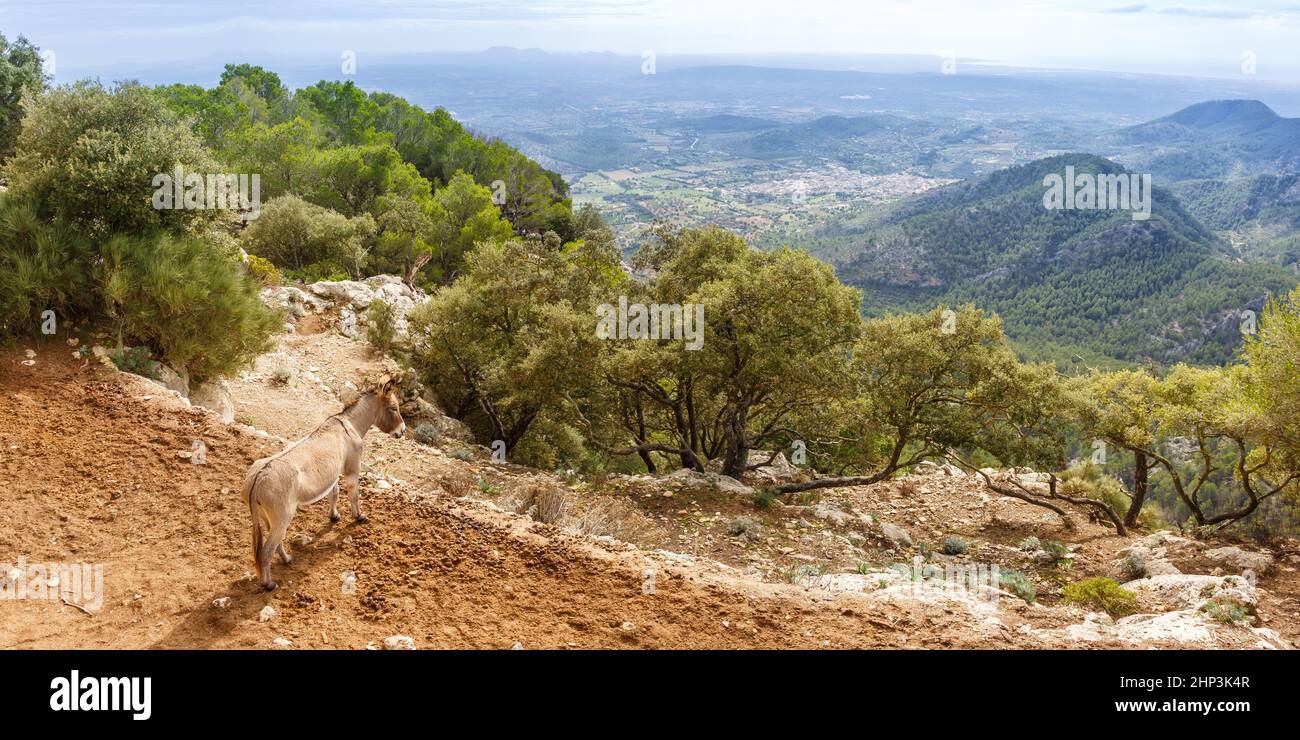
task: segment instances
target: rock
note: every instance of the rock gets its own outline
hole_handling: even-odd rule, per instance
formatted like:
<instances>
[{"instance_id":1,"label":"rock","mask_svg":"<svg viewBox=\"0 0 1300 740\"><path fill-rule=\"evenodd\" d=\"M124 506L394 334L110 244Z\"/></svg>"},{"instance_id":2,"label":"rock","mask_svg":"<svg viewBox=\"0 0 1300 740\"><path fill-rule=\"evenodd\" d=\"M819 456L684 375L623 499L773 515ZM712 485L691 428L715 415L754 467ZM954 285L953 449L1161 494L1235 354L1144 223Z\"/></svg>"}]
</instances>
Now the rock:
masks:
<instances>
[{"instance_id":1,"label":"rock","mask_svg":"<svg viewBox=\"0 0 1300 740\"><path fill-rule=\"evenodd\" d=\"M795 579L795 584L809 588L814 588L834 593L856 593L873 591L893 584L905 578L899 570L887 569L864 574L856 573L840 573L820 575L802 575Z\"/></svg>"},{"instance_id":2,"label":"rock","mask_svg":"<svg viewBox=\"0 0 1300 740\"><path fill-rule=\"evenodd\" d=\"M1265 552L1251 552L1235 546L1227 546L1206 551L1204 555L1212 561L1240 573L1250 571L1258 575L1262 575L1268 572L1274 565L1274 558L1272 554Z\"/></svg>"},{"instance_id":3,"label":"rock","mask_svg":"<svg viewBox=\"0 0 1300 740\"><path fill-rule=\"evenodd\" d=\"M837 526L842 526L855 519L847 513L828 503L820 502L812 508L811 514L820 519L828 520L833 524Z\"/></svg>"},{"instance_id":4,"label":"rock","mask_svg":"<svg viewBox=\"0 0 1300 740\"><path fill-rule=\"evenodd\" d=\"M217 608L224 609L229 607L231 603L230 597L222 597L215 599L212 603L212 605Z\"/></svg>"},{"instance_id":5,"label":"rock","mask_svg":"<svg viewBox=\"0 0 1300 740\"><path fill-rule=\"evenodd\" d=\"M403 635L393 635L384 639L383 644L384 650L415 650L416 648L413 638Z\"/></svg>"},{"instance_id":6,"label":"rock","mask_svg":"<svg viewBox=\"0 0 1300 740\"><path fill-rule=\"evenodd\" d=\"M1152 576L1124 583L1123 587L1137 594L1139 607L1147 610L1200 609L1210 600L1236 603L1253 611L1257 601L1256 589L1240 576L1217 577L1208 575L1169 574Z\"/></svg>"},{"instance_id":7,"label":"rock","mask_svg":"<svg viewBox=\"0 0 1300 740\"><path fill-rule=\"evenodd\" d=\"M715 473L702 473L686 468L682 468L659 479L660 481L682 483L694 487L714 487L724 492L746 496L750 496L754 492L752 488L730 477Z\"/></svg>"},{"instance_id":8,"label":"rock","mask_svg":"<svg viewBox=\"0 0 1300 740\"><path fill-rule=\"evenodd\" d=\"M292 641L282 637L276 637L272 642L272 644L278 647L290 647L293 645Z\"/></svg>"},{"instance_id":9,"label":"rock","mask_svg":"<svg viewBox=\"0 0 1300 740\"><path fill-rule=\"evenodd\" d=\"M190 392L188 375L182 372L179 372L164 364L158 363L156 370L158 376L156 380L170 390L172 390L183 396L188 398Z\"/></svg>"},{"instance_id":10,"label":"rock","mask_svg":"<svg viewBox=\"0 0 1300 740\"><path fill-rule=\"evenodd\" d=\"M780 483L792 481L800 475L800 470L790 463L782 452L777 452L774 458L771 451L749 450L747 460L747 466L759 465L760 467L745 471L743 477L749 480L765 483ZM721 458L717 458L708 462L705 469L713 473L721 473L723 462Z\"/></svg>"},{"instance_id":11,"label":"rock","mask_svg":"<svg viewBox=\"0 0 1300 740\"><path fill-rule=\"evenodd\" d=\"M523 647L520 642L517 641L512 645L511 650L521 650L524 648Z\"/></svg>"},{"instance_id":12,"label":"rock","mask_svg":"<svg viewBox=\"0 0 1300 740\"><path fill-rule=\"evenodd\" d=\"M909 532L905 529L899 526L881 521L879 525L881 533L890 543L896 547L903 548L909 548L913 546L913 541Z\"/></svg>"},{"instance_id":13,"label":"rock","mask_svg":"<svg viewBox=\"0 0 1300 740\"><path fill-rule=\"evenodd\" d=\"M276 610L270 605L266 605L260 612L258 618L259 622L268 622L276 616Z\"/></svg>"},{"instance_id":14,"label":"rock","mask_svg":"<svg viewBox=\"0 0 1300 740\"><path fill-rule=\"evenodd\" d=\"M189 399L192 404L208 409L218 414L225 425L234 422L234 409L229 384L224 380L206 382L192 389Z\"/></svg>"}]
</instances>

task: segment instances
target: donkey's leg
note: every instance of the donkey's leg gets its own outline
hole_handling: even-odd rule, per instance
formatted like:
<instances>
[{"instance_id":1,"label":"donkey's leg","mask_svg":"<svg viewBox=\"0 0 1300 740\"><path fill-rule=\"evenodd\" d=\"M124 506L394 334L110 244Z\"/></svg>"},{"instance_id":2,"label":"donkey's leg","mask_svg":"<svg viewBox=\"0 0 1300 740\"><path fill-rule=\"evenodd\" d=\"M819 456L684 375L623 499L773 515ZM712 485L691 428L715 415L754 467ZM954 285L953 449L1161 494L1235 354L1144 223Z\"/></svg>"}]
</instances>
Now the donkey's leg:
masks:
<instances>
[{"instance_id":1,"label":"donkey's leg","mask_svg":"<svg viewBox=\"0 0 1300 740\"><path fill-rule=\"evenodd\" d=\"M269 566L272 552L279 552L285 565L292 561L284 547L284 542L291 519L291 512L278 511L270 526L270 532L266 544L267 581L269 578ZM278 585L271 581L267 590L272 590Z\"/></svg>"},{"instance_id":2,"label":"donkey's leg","mask_svg":"<svg viewBox=\"0 0 1300 740\"><path fill-rule=\"evenodd\" d=\"M364 523L369 520L362 514L359 504L360 489L358 471L344 474L344 483L348 488L349 498L351 506L352 515L357 523Z\"/></svg>"},{"instance_id":3,"label":"donkey's leg","mask_svg":"<svg viewBox=\"0 0 1300 740\"><path fill-rule=\"evenodd\" d=\"M287 565L293 562L293 559L287 550L286 544L282 541L277 549L283 563Z\"/></svg>"},{"instance_id":4,"label":"donkey's leg","mask_svg":"<svg viewBox=\"0 0 1300 740\"><path fill-rule=\"evenodd\" d=\"M273 555L276 549L273 533L275 525L271 525L261 541L256 553L256 565L261 584L266 591L274 591L278 584L272 579L271 564Z\"/></svg>"},{"instance_id":5,"label":"donkey's leg","mask_svg":"<svg viewBox=\"0 0 1300 740\"><path fill-rule=\"evenodd\" d=\"M339 480L336 480L329 492L328 497L330 508L330 522L337 522L341 519L337 507L338 496L339 490Z\"/></svg>"}]
</instances>

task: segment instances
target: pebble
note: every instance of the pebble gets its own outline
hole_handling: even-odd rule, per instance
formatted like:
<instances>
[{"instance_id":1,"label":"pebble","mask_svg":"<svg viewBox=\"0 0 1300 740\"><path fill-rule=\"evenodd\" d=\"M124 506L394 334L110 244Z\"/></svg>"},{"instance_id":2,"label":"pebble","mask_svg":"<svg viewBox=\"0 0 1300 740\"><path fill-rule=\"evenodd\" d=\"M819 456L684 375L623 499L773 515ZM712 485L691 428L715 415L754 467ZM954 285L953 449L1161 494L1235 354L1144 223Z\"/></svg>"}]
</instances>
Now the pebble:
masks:
<instances>
[{"instance_id":1,"label":"pebble","mask_svg":"<svg viewBox=\"0 0 1300 740\"><path fill-rule=\"evenodd\" d=\"M281 637L276 637L272 642L273 645L280 647L289 647L293 645L291 641L285 638Z\"/></svg>"},{"instance_id":2,"label":"pebble","mask_svg":"<svg viewBox=\"0 0 1300 740\"><path fill-rule=\"evenodd\" d=\"M276 611L272 606L268 605L261 610L258 617L259 622L268 622L276 616Z\"/></svg>"},{"instance_id":3,"label":"pebble","mask_svg":"<svg viewBox=\"0 0 1300 740\"><path fill-rule=\"evenodd\" d=\"M213 606L219 608L224 609L229 607L231 603L230 597L222 597L215 599L212 603Z\"/></svg>"},{"instance_id":4,"label":"pebble","mask_svg":"<svg viewBox=\"0 0 1300 740\"><path fill-rule=\"evenodd\" d=\"M415 650L416 648L413 638L403 635L394 635L384 639L383 644L385 650Z\"/></svg>"}]
</instances>

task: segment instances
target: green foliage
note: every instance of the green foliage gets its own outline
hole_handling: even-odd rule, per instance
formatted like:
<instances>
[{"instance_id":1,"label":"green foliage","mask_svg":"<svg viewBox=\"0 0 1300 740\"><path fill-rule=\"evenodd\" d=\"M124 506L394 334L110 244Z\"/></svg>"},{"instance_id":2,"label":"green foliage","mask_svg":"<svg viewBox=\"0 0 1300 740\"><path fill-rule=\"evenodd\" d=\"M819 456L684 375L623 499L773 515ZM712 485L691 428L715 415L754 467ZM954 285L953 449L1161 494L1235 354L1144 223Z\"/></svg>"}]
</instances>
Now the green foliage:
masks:
<instances>
[{"instance_id":1,"label":"green foliage","mask_svg":"<svg viewBox=\"0 0 1300 740\"><path fill-rule=\"evenodd\" d=\"M46 90L47 80L39 49L20 36L11 43L0 33L0 161L4 160L12 153L22 125L23 101Z\"/></svg>"},{"instance_id":2,"label":"green foliage","mask_svg":"<svg viewBox=\"0 0 1300 740\"><path fill-rule=\"evenodd\" d=\"M1125 616L1136 611L1136 594L1123 588L1111 578L1098 577L1069 584L1063 589L1062 598L1064 602L1103 610L1113 617Z\"/></svg>"},{"instance_id":3,"label":"green foliage","mask_svg":"<svg viewBox=\"0 0 1300 740\"><path fill-rule=\"evenodd\" d=\"M232 374L272 347L271 337L283 319L266 309L258 299L257 285L238 268L200 239L159 234L140 236L115 236L105 244L96 276L110 316L115 320L121 335L146 344L170 366L199 381Z\"/></svg>"},{"instance_id":4,"label":"green foliage","mask_svg":"<svg viewBox=\"0 0 1300 740\"><path fill-rule=\"evenodd\" d=\"M947 536L942 543L942 553L953 556L963 554L969 549L969 545L963 538L956 536Z\"/></svg>"},{"instance_id":5,"label":"green foliage","mask_svg":"<svg viewBox=\"0 0 1300 740\"><path fill-rule=\"evenodd\" d=\"M1070 553L1068 547L1061 542L1056 540L1045 539L1040 541L1039 548L1047 553L1051 556L1053 562L1058 564L1068 560Z\"/></svg>"},{"instance_id":6,"label":"green foliage","mask_svg":"<svg viewBox=\"0 0 1300 740\"><path fill-rule=\"evenodd\" d=\"M350 219L338 213L305 201L291 194L271 200L264 205L260 215L244 231L241 238L248 254L265 258L277 266L299 271L312 265L330 263L330 271L342 266L350 276L359 277L366 255L366 242L374 234L374 220L368 215Z\"/></svg>"},{"instance_id":7,"label":"green foliage","mask_svg":"<svg viewBox=\"0 0 1300 740\"><path fill-rule=\"evenodd\" d=\"M282 281L281 276L275 265L268 260L257 255L249 254L245 266L250 276L263 286L279 286Z\"/></svg>"},{"instance_id":8,"label":"green foliage","mask_svg":"<svg viewBox=\"0 0 1300 740\"><path fill-rule=\"evenodd\" d=\"M155 379L159 378L159 364L151 358L149 348L142 346L134 347L119 347L108 350L108 357L119 370Z\"/></svg>"},{"instance_id":9,"label":"green foliage","mask_svg":"<svg viewBox=\"0 0 1300 740\"><path fill-rule=\"evenodd\" d=\"M415 427L413 434L415 440L421 444L430 445L435 445L439 436L438 429L436 426L427 422L422 422Z\"/></svg>"},{"instance_id":10,"label":"green foliage","mask_svg":"<svg viewBox=\"0 0 1300 740\"><path fill-rule=\"evenodd\" d=\"M1034 603L1036 599L1036 587L1032 580L1019 571L1009 570L1007 571L999 571L999 586L1003 589L1009 591L1027 603Z\"/></svg>"},{"instance_id":11,"label":"green foliage","mask_svg":"<svg viewBox=\"0 0 1300 740\"><path fill-rule=\"evenodd\" d=\"M146 89L128 82L109 89L91 81L60 87L30 101L15 152L7 166L13 193L31 197L45 215L60 216L97 239L120 233L138 234L162 228L177 232L199 233L215 222L233 217L233 211L216 209L156 209L152 203L159 175L173 176L179 166L185 174L216 174L223 171L191 130Z\"/></svg>"},{"instance_id":12,"label":"green foliage","mask_svg":"<svg viewBox=\"0 0 1300 740\"><path fill-rule=\"evenodd\" d=\"M38 217L36 207L11 195L0 197L0 338L37 334L41 325L41 314L48 309L54 311L58 321L63 322L94 305L94 296L90 289L90 265L94 250L89 240L61 220L48 222Z\"/></svg>"},{"instance_id":13,"label":"green foliage","mask_svg":"<svg viewBox=\"0 0 1300 740\"><path fill-rule=\"evenodd\" d=\"M1212 619L1225 624L1238 623L1245 624L1249 622L1250 612L1246 606L1232 601L1222 601L1211 599L1203 605L1202 610Z\"/></svg>"},{"instance_id":14,"label":"green foliage","mask_svg":"<svg viewBox=\"0 0 1300 740\"><path fill-rule=\"evenodd\" d=\"M389 304L381 299L375 299L364 311L366 323L365 333L367 340L374 349L381 354L386 353L394 346L396 335L396 313L394 308Z\"/></svg>"},{"instance_id":15,"label":"green foliage","mask_svg":"<svg viewBox=\"0 0 1300 740\"><path fill-rule=\"evenodd\" d=\"M763 509L769 508L777 501L777 494L773 489L764 487L756 490L752 497L752 502L756 508Z\"/></svg>"},{"instance_id":16,"label":"green foliage","mask_svg":"<svg viewBox=\"0 0 1300 740\"><path fill-rule=\"evenodd\" d=\"M1021 551L1033 552L1039 550L1041 547L1041 542L1037 537L1029 536L1020 541L1017 546Z\"/></svg>"},{"instance_id":17,"label":"green foliage","mask_svg":"<svg viewBox=\"0 0 1300 740\"><path fill-rule=\"evenodd\" d=\"M1135 580L1147 577L1147 570L1148 566L1146 558L1141 552L1134 551L1127 555L1121 562L1121 571L1127 580Z\"/></svg>"}]
</instances>

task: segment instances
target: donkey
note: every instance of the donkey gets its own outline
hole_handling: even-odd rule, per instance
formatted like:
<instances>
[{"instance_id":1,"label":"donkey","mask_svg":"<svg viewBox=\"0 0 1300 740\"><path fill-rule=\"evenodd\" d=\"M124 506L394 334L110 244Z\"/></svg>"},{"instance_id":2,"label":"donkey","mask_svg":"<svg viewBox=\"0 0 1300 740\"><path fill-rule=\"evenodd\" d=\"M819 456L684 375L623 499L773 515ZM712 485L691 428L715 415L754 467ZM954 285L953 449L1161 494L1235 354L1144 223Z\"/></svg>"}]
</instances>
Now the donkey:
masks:
<instances>
[{"instance_id":1,"label":"donkey","mask_svg":"<svg viewBox=\"0 0 1300 740\"><path fill-rule=\"evenodd\" d=\"M308 436L275 455L255 461L248 469L242 491L252 515L252 541L255 566L261 585L269 592L278 586L272 578L270 566L273 554L278 552L284 564L293 562L283 542L290 522L297 510L329 496L331 522L339 521L337 502L340 482L347 487L353 517L358 524L367 522L359 507L359 477L364 436L372 425L400 439L406 431L392 377L385 376L373 388L346 405L343 411L330 417Z\"/></svg>"}]
</instances>

